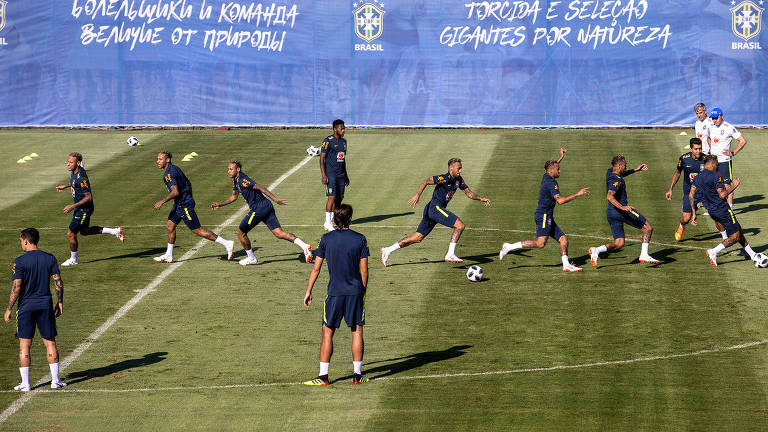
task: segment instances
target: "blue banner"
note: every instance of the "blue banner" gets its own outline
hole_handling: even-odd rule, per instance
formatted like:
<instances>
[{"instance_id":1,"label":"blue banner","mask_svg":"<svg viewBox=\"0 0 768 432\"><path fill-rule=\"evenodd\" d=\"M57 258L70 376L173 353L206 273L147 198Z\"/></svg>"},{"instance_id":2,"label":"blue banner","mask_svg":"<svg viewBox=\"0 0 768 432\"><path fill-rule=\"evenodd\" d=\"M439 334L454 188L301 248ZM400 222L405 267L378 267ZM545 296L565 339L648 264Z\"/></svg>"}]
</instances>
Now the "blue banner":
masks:
<instances>
[{"instance_id":1,"label":"blue banner","mask_svg":"<svg viewBox=\"0 0 768 432\"><path fill-rule=\"evenodd\" d=\"M328 125L337 117L354 126L641 126L692 125L695 102L723 108L730 123L741 125L768 125L768 61L763 1L689 0L440 1L436 0L301 0L272 2L195 0L0 0L0 125Z\"/></svg>"}]
</instances>

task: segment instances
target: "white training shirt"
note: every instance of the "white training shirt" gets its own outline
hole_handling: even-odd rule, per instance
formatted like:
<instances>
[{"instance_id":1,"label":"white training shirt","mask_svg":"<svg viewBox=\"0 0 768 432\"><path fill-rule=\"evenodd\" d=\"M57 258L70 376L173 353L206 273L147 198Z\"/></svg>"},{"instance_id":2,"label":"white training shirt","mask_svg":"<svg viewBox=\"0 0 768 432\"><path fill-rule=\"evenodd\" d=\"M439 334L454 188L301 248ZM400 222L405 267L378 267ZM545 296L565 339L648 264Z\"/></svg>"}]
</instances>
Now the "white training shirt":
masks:
<instances>
[{"instance_id":1,"label":"white training shirt","mask_svg":"<svg viewBox=\"0 0 768 432\"><path fill-rule=\"evenodd\" d=\"M709 153L709 145L707 142L707 138L709 135L709 128L713 127L713 123L710 117L706 117L704 121L698 120L698 117L695 123L695 131L696 137L702 140L702 149L704 154Z\"/></svg>"},{"instance_id":2,"label":"white training shirt","mask_svg":"<svg viewBox=\"0 0 768 432\"><path fill-rule=\"evenodd\" d=\"M742 136L739 131L729 123L724 121L719 127L712 124L709 129L709 135L711 139L711 145L710 154L715 154L718 158L718 162L727 162L731 160L731 157L722 153L725 149L730 149L730 145L733 138L737 139Z\"/></svg>"}]
</instances>

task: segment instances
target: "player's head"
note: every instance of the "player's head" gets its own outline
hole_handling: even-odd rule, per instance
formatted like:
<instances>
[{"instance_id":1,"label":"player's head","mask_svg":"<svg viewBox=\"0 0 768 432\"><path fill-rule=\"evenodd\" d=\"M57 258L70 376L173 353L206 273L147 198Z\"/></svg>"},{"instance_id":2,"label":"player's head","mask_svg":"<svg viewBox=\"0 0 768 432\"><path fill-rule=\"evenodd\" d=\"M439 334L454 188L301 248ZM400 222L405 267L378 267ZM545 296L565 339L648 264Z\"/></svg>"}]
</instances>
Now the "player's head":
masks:
<instances>
[{"instance_id":1,"label":"player's head","mask_svg":"<svg viewBox=\"0 0 768 432\"><path fill-rule=\"evenodd\" d=\"M164 169L170 164L172 159L172 155L169 151L165 150L162 150L162 151L158 153L157 160L157 164L159 169Z\"/></svg>"},{"instance_id":2,"label":"player's head","mask_svg":"<svg viewBox=\"0 0 768 432\"><path fill-rule=\"evenodd\" d=\"M70 171L74 171L81 165L82 161L82 155L77 152L73 152L68 155L67 162L67 169Z\"/></svg>"},{"instance_id":3,"label":"player's head","mask_svg":"<svg viewBox=\"0 0 768 432\"><path fill-rule=\"evenodd\" d=\"M689 147L691 150L692 156L696 159L698 159L702 152L702 140L696 137L690 139L689 143Z\"/></svg>"},{"instance_id":4,"label":"player's head","mask_svg":"<svg viewBox=\"0 0 768 432\"><path fill-rule=\"evenodd\" d=\"M351 221L353 212L353 208L348 204L340 204L334 211L334 222L337 227L344 228L349 228Z\"/></svg>"},{"instance_id":5,"label":"player's head","mask_svg":"<svg viewBox=\"0 0 768 432\"><path fill-rule=\"evenodd\" d=\"M710 171L714 171L718 169L718 159L716 155L707 155L704 159L704 168L710 170Z\"/></svg>"},{"instance_id":6,"label":"player's head","mask_svg":"<svg viewBox=\"0 0 768 432\"><path fill-rule=\"evenodd\" d=\"M709 116L715 126L721 126L724 120L723 117L723 111L719 108L714 108L710 111Z\"/></svg>"},{"instance_id":7,"label":"player's head","mask_svg":"<svg viewBox=\"0 0 768 432\"><path fill-rule=\"evenodd\" d=\"M612 158L611 163L612 167L615 169L623 170L625 169L627 164L626 159L624 155L617 155Z\"/></svg>"},{"instance_id":8,"label":"player's head","mask_svg":"<svg viewBox=\"0 0 768 432\"><path fill-rule=\"evenodd\" d=\"M694 111L697 117L700 121L704 121L707 115L706 105L702 102L700 102L694 105Z\"/></svg>"},{"instance_id":9,"label":"player's head","mask_svg":"<svg viewBox=\"0 0 768 432\"><path fill-rule=\"evenodd\" d=\"M560 175L560 169L559 164L556 160L552 159L545 162L544 166L545 172L553 178L558 178Z\"/></svg>"},{"instance_id":10,"label":"player's head","mask_svg":"<svg viewBox=\"0 0 768 432\"><path fill-rule=\"evenodd\" d=\"M27 228L22 230L20 234L20 240L22 245L22 249L26 250L29 245L36 247L39 241L39 233L37 229L33 228Z\"/></svg>"},{"instance_id":11,"label":"player's head","mask_svg":"<svg viewBox=\"0 0 768 432\"><path fill-rule=\"evenodd\" d=\"M448 164L449 174L452 177L457 177L461 174L462 170L462 162L460 158L452 158L448 160Z\"/></svg>"},{"instance_id":12,"label":"player's head","mask_svg":"<svg viewBox=\"0 0 768 432\"><path fill-rule=\"evenodd\" d=\"M241 170L241 163L237 159L233 159L229 162L228 166L228 170L227 173L230 178L236 178L239 174Z\"/></svg>"},{"instance_id":13,"label":"player's head","mask_svg":"<svg viewBox=\"0 0 768 432\"><path fill-rule=\"evenodd\" d=\"M332 124L333 130L335 136L340 138L344 136L345 130L345 126L344 121L340 119L335 119Z\"/></svg>"}]
</instances>

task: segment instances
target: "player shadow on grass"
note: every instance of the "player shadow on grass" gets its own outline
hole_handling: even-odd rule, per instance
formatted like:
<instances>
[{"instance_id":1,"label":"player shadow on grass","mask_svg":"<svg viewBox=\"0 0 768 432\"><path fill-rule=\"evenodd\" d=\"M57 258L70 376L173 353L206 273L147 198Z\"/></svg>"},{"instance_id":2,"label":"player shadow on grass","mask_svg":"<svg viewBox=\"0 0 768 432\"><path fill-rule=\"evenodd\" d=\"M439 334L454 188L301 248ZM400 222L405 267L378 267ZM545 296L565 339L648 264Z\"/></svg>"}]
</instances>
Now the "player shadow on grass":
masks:
<instances>
[{"instance_id":1,"label":"player shadow on grass","mask_svg":"<svg viewBox=\"0 0 768 432\"><path fill-rule=\"evenodd\" d=\"M412 215L415 213L412 211L410 212L396 213L390 214L386 214L370 216L352 220L351 225L368 223L371 222L380 222L384 220L396 217Z\"/></svg>"},{"instance_id":2,"label":"player shadow on grass","mask_svg":"<svg viewBox=\"0 0 768 432\"><path fill-rule=\"evenodd\" d=\"M154 249L143 250L143 251L101 258L84 261L81 260L81 263L90 263L108 260L128 258L146 258L155 256L166 251L166 248L152 248Z\"/></svg>"},{"instance_id":3,"label":"player shadow on grass","mask_svg":"<svg viewBox=\"0 0 768 432\"><path fill-rule=\"evenodd\" d=\"M737 207L734 213L739 215L747 213L765 209L768 208L768 204L751 204L745 207Z\"/></svg>"},{"instance_id":4,"label":"player shadow on grass","mask_svg":"<svg viewBox=\"0 0 768 432\"><path fill-rule=\"evenodd\" d=\"M467 354L466 350L473 347L470 345L457 345L445 350L437 351L427 351L406 356L368 363L364 373L369 379L374 380L401 373L424 366L428 364L452 359ZM351 375L347 376L341 377L333 382L351 379ZM374 364L388 363L379 366L371 367Z\"/></svg>"},{"instance_id":5,"label":"player shadow on grass","mask_svg":"<svg viewBox=\"0 0 768 432\"><path fill-rule=\"evenodd\" d=\"M761 201L765 199L765 196L761 194L752 194L754 195L750 195L740 196L734 197L733 201L734 205L739 204L749 203L757 201Z\"/></svg>"},{"instance_id":6,"label":"player shadow on grass","mask_svg":"<svg viewBox=\"0 0 768 432\"><path fill-rule=\"evenodd\" d=\"M597 269L618 266L635 265L642 264L649 268L658 268L661 266L678 261L670 256L677 253L685 253L688 251L682 251L678 248L671 247L658 250L651 250L650 253L654 258L661 262L657 264L652 264L640 263L637 257L629 258L631 256L615 254L617 255L610 254L610 259L615 258L621 262L610 264L603 264L608 257L601 258L598 262ZM583 257L577 257L580 259L586 257L586 261L589 262L590 257L588 254ZM631 259L630 262L626 260Z\"/></svg>"},{"instance_id":7,"label":"player shadow on grass","mask_svg":"<svg viewBox=\"0 0 768 432\"><path fill-rule=\"evenodd\" d=\"M698 234L686 239L684 239L680 242L685 242L686 240L698 242L703 241L722 240L721 235L717 232L710 233ZM753 236L758 234L762 231L758 228L743 228L742 230L745 236ZM716 246L713 243L712 247Z\"/></svg>"},{"instance_id":8,"label":"player shadow on grass","mask_svg":"<svg viewBox=\"0 0 768 432\"><path fill-rule=\"evenodd\" d=\"M156 353L147 354L143 357L126 360L99 368L94 368L67 374L66 380L69 385L89 380L89 379L105 377L130 369L151 365L163 361L168 354L167 352L154 352Z\"/></svg>"}]
</instances>

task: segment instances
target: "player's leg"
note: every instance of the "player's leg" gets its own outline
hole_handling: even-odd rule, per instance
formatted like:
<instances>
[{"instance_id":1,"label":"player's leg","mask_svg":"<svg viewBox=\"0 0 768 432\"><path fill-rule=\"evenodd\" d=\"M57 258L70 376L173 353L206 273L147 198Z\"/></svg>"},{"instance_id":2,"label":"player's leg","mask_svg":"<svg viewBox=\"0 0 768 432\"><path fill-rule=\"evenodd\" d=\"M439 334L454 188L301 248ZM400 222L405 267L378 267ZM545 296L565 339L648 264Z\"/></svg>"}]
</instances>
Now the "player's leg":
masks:
<instances>
[{"instance_id":1,"label":"player's leg","mask_svg":"<svg viewBox=\"0 0 768 432\"><path fill-rule=\"evenodd\" d=\"M328 182L326 186L326 192L327 200L325 208L325 221L323 226L326 231L332 231L334 228L332 219L335 208L336 202L336 195L337 191L336 186L337 182L335 177L328 177Z\"/></svg>"},{"instance_id":2,"label":"player's leg","mask_svg":"<svg viewBox=\"0 0 768 432\"><path fill-rule=\"evenodd\" d=\"M653 231L653 228L649 221L645 220L645 218L640 215L644 222L641 228L642 232L642 236L641 253L639 259L640 262L643 262L657 264L661 262L650 256L648 250Z\"/></svg>"},{"instance_id":3,"label":"player's leg","mask_svg":"<svg viewBox=\"0 0 768 432\"><path fill-rule=\"evenodd\" d=\"M741 228L736 219L733 211L729 208L727 213L721 214L710 213L710 216L715 222L717 226L719 223L718 229L723 228L727 235L720 244L713 248L706 251L706 254L713 266L717 266L717 255L722 251L738 242L743 234L741 232Z\"/></svg>"},{"instance_id":4,"label":"player's leg","mask_svg":"<svg viewBox=\"0 0 768 432\"><path fill-rule=\"evenodd\" d=\"M172 262L173 252L176 236L176 227L181 220L181 217L177 213L174 207L169 214L166 224L167 236L167 247L166 251L163 255L152 258L157 262L165 262L169 263Z\"/></svg>"},{"instance_id":5,"label":"player's leg","mask_svg":"<svg viewBox=\"0 0 768 432\"><path fill-rule=\"evenodd\" d=\"M239 264L244 266L257 264L257 259L253 251L251 242L247 234L254 228L259 221L256 213L251 210L245 215L236 231L236 233L247 255L244 259L239 260Z\"/></svg>"},{"instance_id":6,"label":"player's leg","mask_svg":"<svg viewBox=\"0 0 768 432\"><path fill-rule=\"evenodd\" d=\"M350 327L352 335L352 344L353 370L353 384L358 384L369 381L367 379L362 377L362 367L364 352L363 325L356 325L351 327Z\"/></svg>"},{"instance_id":7,"label":"player's leg","mask_svg":"<svg viewBox=\"0 0 768 432\"><path fill-rule=\"evenodd\" d=\"M510 244L511 243L503 243L499 255L499 259L502 260L504 256L513 250L523 248L527 249L532 248L542 248L545 246L550 235L551 227L551 219L550 215L544 214L535 214L534 217L536 229L536 240L526 240Z\"/></svg>"},{"instance_id":8,"label":"player's leg","mask_svg":"<svg viewBox=\"0 0 768 432\"><path fill-rule=\"evenodd\" d=\"M79 264L78 257L78 250L79 246L77 236L77 234L88 227L89 223L88 213L82 211L78 212L76 211L70 223L66 234L68 239L70 254L70 258L60 264L65 267Z\"/></svg>"},{"instance_id":9,"label":"player's leg","mask_svg":"<svg viewBox=\"0 0 768 432\"><path fill-rule=\"evenodd\" d=\"M51 375L51 388L59 388L67 385L59 378L59 357L57 348L55 338L50 338L50 339L43 337L43 341L46 349L47 357Z\"/></svg>"},{"instance_id":10,"label":"player's leg","mask_svg":"<svg viewBox=\"0 0 768 432\"><path fill-rule=\"evenodd\" d=\"M721 177L724 184L732 184L733 174L732 160L727 162L718 162L718 171ZM730 208L733 209L733 192L726 197Z\"/></svg>"},{"instance_id":11,"label":"player's leg","mask_svg":"<svg viewBox=\"0 0 768 432\"><path fill-rule=\"evenodd\" d=\"M692 213L696 210L691 208L689 196L684 194L682 198L681 216L679 225L674 234L675 241L681 241L686 226L690 221L692 217Z\"/></svg>"},{"instance_id":12,"label":"player's leg","mask_svg":"<svg viewBox=\"0 0 768 432\"><path fill-rule=\"evenodd\" d=\"M81 230L80 233L85 236L100 234L104 234L113 235L122 242L125 242L125 237L124 232L122 227L110 228L109 227L93 226L86 229Z\"/></svg>"},{"instance_id":13,"label":"player's leg","mask_svg":"<svg viewBox=\"0 0 768 432\"><path fill-rule=\"evenodd\" d=\"M596 268L600 253L611 251L611 252L621 250L625 243L624 223L620 215L610 210L607 211L607 218L612 234L614 241L600 246L590 248L589 251L591 263Z\"/></svg>"},{"instance_id":14,"label":"player's leg","mask_svg":"<svg viewBox=\"0 0 768 432\"><path fill-rule=\"evenodd\" d=\"M465 228L465 224L457 217L453 225L453 230L450 241L448 250L444 258L445 261L448 262L463 263L463 259L458 258L455 254L455 249L460 238Z\"/></svg>"},{"instance_id":15,"label":"player's leg","mask_svg":"<svg viewBox=\"0 0 768 432\"><path fill-rule=\"evenodd\" d=\"M227 240L222 237L217 235L211 231L202 227L196 214L193 207L186 207L181 210L183 211L182 218L189 229L197 236L213 241L222 245L225 249L227 257L227 260L231 260L234 252L234 240Z\"/></svg>"},{"instance_id":16,"label":"player's leg","mask_svg":"<svg viewBox=\"0 0 768 432\"><path fill-rule=\"evenodd\" d=\"M30 351L32 338L25 338L19 337L19 368L21 379L21 383L13 388L14 390L21 391L29 391L31 387L29 380L29 371L31 363Z\"/></svg>"},{"instance_id":17,"label":"player's leg","mask_svg":"<svg viewBox=\"0 0 768 432\"><path fill-rule=\"evenodd\" d=\"M309 263L312 262L313 256L311 250L311 246L303 241L292 233L284 231L281 226L273 208L271 208L263 218L264 222L276 238L282 239L296 244L302 251L304 255L305 262Z\"/></svg>"},{"instance_id":18,"label":"player's leg","mask_svg":"<svg viewBox=\"0 0 768 432\"><path fill-rule=\"evenodd\" d=\"M553 222L552 232L551 236L559 243L560 247L561 259L563 267L563 272L581 272L583 268L580 268L570 263L568 255L569 239L559 227Z\"/></svg>"},{"instance_id":19,"label":"player's leg","mask_svg":"<svg viewBox=\"0 0 768 432\"><path fill-rule=\"evenodd\" d=\"M434 228L437 222L429 218L428 211L429 205L427 205L424 210L422 219L417 228L416 232L403 238L392 245L381 249L381 264L385 267L390 254L399 249L415 243L420 243Z\"/></svg>"}]
</instances>

